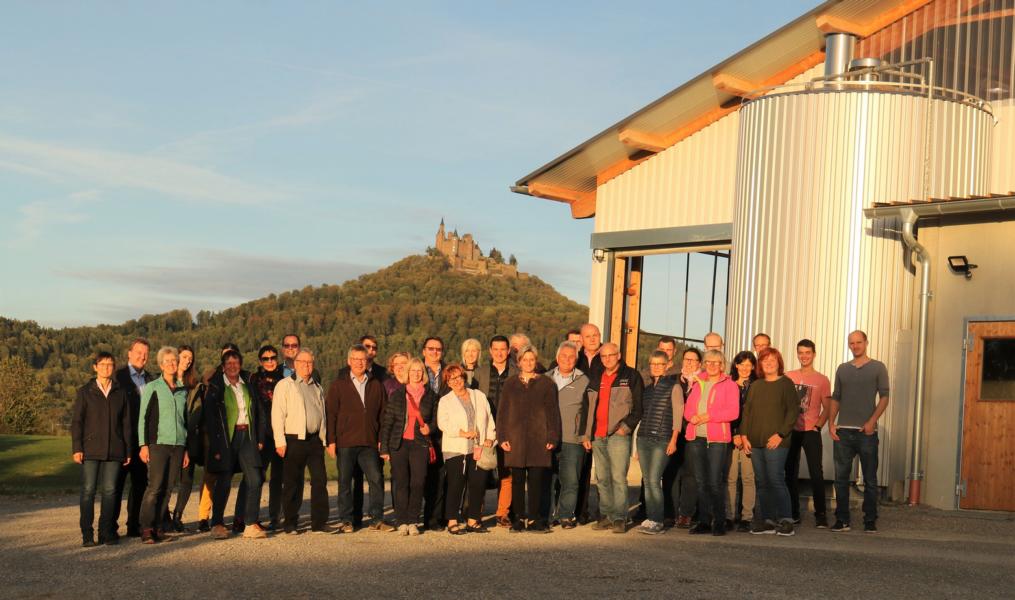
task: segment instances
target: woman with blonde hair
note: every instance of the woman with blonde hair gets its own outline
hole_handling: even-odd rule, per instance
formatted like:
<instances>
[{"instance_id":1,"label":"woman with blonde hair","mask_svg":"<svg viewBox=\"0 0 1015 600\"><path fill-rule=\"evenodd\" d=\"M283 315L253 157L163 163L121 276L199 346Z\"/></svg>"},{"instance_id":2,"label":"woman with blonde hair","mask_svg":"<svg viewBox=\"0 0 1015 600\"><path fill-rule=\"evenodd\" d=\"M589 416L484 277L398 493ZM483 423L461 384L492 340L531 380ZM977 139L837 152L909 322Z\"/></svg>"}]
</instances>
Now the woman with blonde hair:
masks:
<instances>
[{"instance_id":1,"label":"woman with blonde hair","mask_svg":"<svg viewBox=\"0 0 1015 600\"><path fill-rule=\"evenodd\" d=\"M476 338L469 338L462 343L461 350L462 361L461 366L465 379L465 385L467 388L478 389L478 382L475 377L475 373L479 365L482 349L481 343Z\"/></svg>"},{"instance_id":2,"label":"woman with blonde hair","mask_svg":"<svg viewBox=\"0 0 1015 600\"><path fill-rule=\"evenodd\" d=\"M381 417L379 437L381 459L390 460L393 504L396 519L397 531L400 535L419 535L418 523L420 518L430 455L433 450L429 437L434 427L434 408L437 398L427 382L425 366L419 358L410 358L404 368L404 384L399 384L389 396ZM399 377L399 367L388 371ZM389 368L393 363L395 357L401 353L396 353L389 361Z\"/></svg>"}]
</instances>

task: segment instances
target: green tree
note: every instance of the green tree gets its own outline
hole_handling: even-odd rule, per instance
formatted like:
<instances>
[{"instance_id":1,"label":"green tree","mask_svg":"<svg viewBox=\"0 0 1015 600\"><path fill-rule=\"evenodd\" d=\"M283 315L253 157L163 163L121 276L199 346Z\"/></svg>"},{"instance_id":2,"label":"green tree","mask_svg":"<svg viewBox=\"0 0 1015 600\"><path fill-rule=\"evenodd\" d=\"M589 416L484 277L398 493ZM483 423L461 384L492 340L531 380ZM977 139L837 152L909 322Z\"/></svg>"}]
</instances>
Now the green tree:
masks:
<instances>
[{"instance_id":1,"label":"green tree","mask_svg":"<svg viewBox=\"0 0 1015 600\"><path fill-rule=\"evenodd\" d=\"M492 247L490 251L489 258L499 263L504 264L504 258L501 252L496 248Z\"/></svg>"},{"instance_id":2,"label":"green tree","mask_svg":"<svg viewBox=\"0 0 1015 600\"><path fill-rule=\"evenodd\" d=\"M515 256L516 255L511 254L508 261L511 266L513 266L517 267L518 262Z\"/></svg>"},{"instance_id":3,"label":"green tree","mask_svg":"<svg viewBox=\"0 0 1015 600\"><path fill-rule=\"evenodd\" d=\"M34 433L44 402L44 388L39 374L25 361L19 356L0 361L0 432L16 434Z\"/></svg>"}]
</instances>

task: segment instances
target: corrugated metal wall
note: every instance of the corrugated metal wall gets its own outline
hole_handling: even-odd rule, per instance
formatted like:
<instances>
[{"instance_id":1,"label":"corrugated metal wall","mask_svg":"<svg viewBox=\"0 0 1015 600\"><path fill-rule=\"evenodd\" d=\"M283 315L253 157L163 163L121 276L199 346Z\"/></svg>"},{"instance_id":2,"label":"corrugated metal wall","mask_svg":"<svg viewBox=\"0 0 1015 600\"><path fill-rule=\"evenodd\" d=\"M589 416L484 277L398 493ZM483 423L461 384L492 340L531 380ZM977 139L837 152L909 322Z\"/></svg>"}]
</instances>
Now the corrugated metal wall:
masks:
<instances>
[{"instance_id":1,"label":"corrugated metal wall","mask_svg":"<svg viewBox=\"0 0 1015 600\"><path fill-rule=\"evenodd\" d=\"M898 348L911 345L914 277L902 268L903 250L895 223L870 224L861 212L875 201L919 198L923 193L926 97L895 93L861 92L814 92L773 95L751 102L742 109L727 330L729 349L746 348L757 331L769 332L775 345L791 356L796 341L806 336L818 345L817 370L831 374L839 363L850 358L846 344L847 333L858 328L870 334L870 355L884 361L893 375L908 374L907 356L898 364ZM986 111L964 104L936 99L933 111L932 196L982 193L987 186L992 118ZM886 419L882 435L888 439L893 414L904 419L906 398L895 398L896 407ZM885 477L892 461L886 456L881 477ZM901 457L894 466L904 465L904 443ZM905 437L904 424L894 431Z\"/></svg>"},{"instance_id":2,"label":"corrugated metal wall","mask_svg":"<svg viewBox=\"0 0 1015 600\"><path fill-rule=\"evenodd\" d=\"M1015 80L1015 0L935 0L857 43L856 55L877 57L892 63L917 59L929 56L935 59L936 84L968 93L992 103L997 124L994 134L989 192L1007 193L1015 190L1015 138L1015 92L1012 87Z\"/></svg>"},{"instance_id":3,"label":"corrugated metal wall","mask_svg":"<svg viewBox=\"0 0 1015 600\"><path fill-rule=\"evenodd\" d=\"M605 232L720 223L729 223L732 219L739 115L733 113L598 187L595 223L595 232Z\"/></svg>"}]
</instances>

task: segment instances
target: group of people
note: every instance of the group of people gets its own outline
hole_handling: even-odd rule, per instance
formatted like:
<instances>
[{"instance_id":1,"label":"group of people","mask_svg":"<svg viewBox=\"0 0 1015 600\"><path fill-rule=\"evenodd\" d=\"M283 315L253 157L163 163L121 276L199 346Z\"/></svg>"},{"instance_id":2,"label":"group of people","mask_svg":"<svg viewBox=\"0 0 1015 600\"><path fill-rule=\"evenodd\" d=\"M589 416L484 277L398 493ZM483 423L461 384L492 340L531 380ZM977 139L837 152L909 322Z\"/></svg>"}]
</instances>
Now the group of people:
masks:
<instances>
[{"instance_id":1,"label":"group of people","mask_svg":"<svg viewBox=\"0 0 1015 600\"><path fill-rule=\"evenodd\" d=\"M705 349L688 348L676 363L677 340L663 336L642 373L624 363L617 343L602 343L599 328L587 323L567 333L547 369L525 334L492 337L487 346L489 360L481 360L483 343L471 338L462 343L460 363L444 363L445 344L438 336L424 339L421 357L396 351L380 366L377 338L366 334L348 350L346 364L325 389L311 352L294 333L283 336L281 354L273 344L259 348L257 371L249 373L235 344L224 345L217 369L199 376L193 347L163 347L155 354L160 376L146 372L151 344L140 337L129 345L126 366L117 370L115 356L101 351L93 359L94 378L78 390L72 417L73 460L82 465L80 524L84 546L118 543L119 512L128 477L127 534L149 544L173 539L171 533L184 531L183 514L195 483L196 465L203 466L198 528L221 540L239 532L244 538L265 538L270 530L297 534L307 471L310 479L310 531L349 534L367 517L366 528L412 536L424 529L457 535L488 532L482 520L486 490L496 488L495 523L511 532L549 533L554 525L566 530L590 522L593 529L625 533L630 525L628 474L632 458L639 462L642 474L641 533L662 534L668 521L695 534L723 535L733 528L758 534L792 535L800 519L798 479L801 448L805 454L812 483L816 526L827 527L820 433L826 425L834 445L836 498L848 499L853 459L859 456L864 479L864 529L877 531L877 420L888 405L888 376L884 364L867 357L867 334L855 330L847 340L854 359L839 366L834 384L813 368L816 346L807 339L796 344L800 368L786 373L783 357L764 333L754 337L754 351L739 352L728 365L721 336L712 332L704 338ZM325 453L335 460L338 473L337 527L330 526ZM389 462L394 523L384 521L384 462ZM849 501L837 502L833 532L850 530ZM230 529L224 521L234 473L242 473ZM269 483L268 524L261 524L261 495L265 481ZM599 513L595 518L588 504L594 466ZM97 539L94 527L95 493L101 497Z\"/></svg>"}]
</instances>

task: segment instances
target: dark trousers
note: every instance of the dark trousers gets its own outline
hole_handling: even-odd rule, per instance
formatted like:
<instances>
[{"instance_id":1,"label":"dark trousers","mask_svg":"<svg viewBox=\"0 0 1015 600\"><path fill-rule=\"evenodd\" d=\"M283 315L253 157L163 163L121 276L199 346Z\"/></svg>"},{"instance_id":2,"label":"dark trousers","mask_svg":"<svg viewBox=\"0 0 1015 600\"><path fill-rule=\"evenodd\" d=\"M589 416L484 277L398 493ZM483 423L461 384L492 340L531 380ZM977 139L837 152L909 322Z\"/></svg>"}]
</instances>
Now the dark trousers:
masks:
<instances>
[{"instance_id":1,"label":"dark trousers","mask_svg":"<svg viewBox=\"0 0 1015 600\"><path fill-rule=\"evenodd\" d=\"M822 462L822 440L820 432L812 430L808 431L800 431L794 430L791 435L791 442L785 468L787 485L791 502L792 516L794 520L800 519L799 486L800 456L802 448L806 458L812 489L814 508L814 515L819 516L825 516L826 508L825 489Z\"/></svg>"},{"instance_id":2,"label":"dark trousers","mask_svg":"<svg viewBox=\"0 0 1015 600\"><path fill-rule=\"evenodd\" d=\"M234 465L238 464L243 475L243 482L238 493L237 502L242 502L244 522L257 523L258 519L262 484L261 471L258 451L247 431L235 431L232 438L230 445ZM232 477L232 472L218 473L213 496L212 525L222 525L231 487Z\"/></svg>"},{"instance_id":3,"label":"dark trousers","mask_svg":"<svg viewBox=\"0 0 1015 600\"><path fill-rule=\"evenodd\" d=\"M363 472L369 486L369 491L367 513L376 521L380 521L383 517L384 481L380 458L376 447L366 446L358 446L347 448L338 448L336 457L338 472L339 486L337 502L338 517L341 522L353 523L353 492L354 470L357 464Z\"/></svg>"},{"instance_id":4,"label":"dark trousers","mask_svg":"<svg viewBox=\"0 0 1015 600\"><path fill-rule=\"evenodd\" d=\"M715 527L725 527L725 493L727 458L729 443L707 442L705 438L697 438L687 444L688 456L693 464L698 484L698 522Z\"/></svg>"},{"instance_id":5,"label":"dark trousers","mask_svg":"<svg viewBox=\"0 0 1015 600\"><path fill-rule=\"evenodd\" d=\"M541 499L545 484L545 479L549 470L547 467L511 467L512 495L512 508L515 514L515 522L521 522L526 516L540 524L545 524L540 513Z\"/></svg>"},{"instance_id":6,"label":"dark trousers","mask_svg":"<svg viewBox=\"0 0 1015 600\"><path fill-rule=\"evenodd\" d=\"M850 522L849 490L851 482L852 463L855 457L859 458L864 484L864 494L862 507L865 522L876 522L877 518L878 484L877 480L879 433L867 435L860 430L840 428L836 431L841 441L833 442L833 454L835 466L836 519L846 523Z\"/></svg>"},{"instance_id":7,"label":"dark trousers","mask_svg":"<svg viewBox=\"0 0 1015 600\"><path fill-rule=\"evenodd\" d=\"M467 499L465 517L470 520L479 520L481 516L481 509L488 473L484 470L477 468L473 455L458 455L448 459L445 463L447 482L447 493L445 515L448 520L462 521L462 512L463 499Z\"/></svg>"},{"instance_id":8,"label":"dark trousers","mask_svg":"<svg viewBox=\"0 0 1015 600\"><path fill-rule=\"evenodd\" d=\"M128 532L137 531L140 527L140 512L143 499L148 483L148 465L140 459L139 449L134 449L130 464L120 471L117 484L116 495L117 500L113 518L114 524L118 524L120 515L122 498L126 489L127 492L127 514L126 525ZM126 488L126 479L130 477L130 488Z\"/></svg>"},{"instance_id":9,"label":"dark trousers","mask_svg":"<svg viewBox=\"0 0 1015 600\"><path fill-rule=\"evenodd\" d=\"M116 490L122 466L120 461L85 460L82 465L82 486L80 496L80 527L83 535L93 536L94 506L94 501L97 490L100 496L99 538L105 538L116 531L116 524L113 517L117 501Z\"/></svg>"},{"instance_id":10,"label":"dark trousers","mask_svg":"<svg viewBox=\"0 0 1015 600\"><path fill-rule=\"evenodd\" d=\"M304 440L299 440L296 435L286 434L286 453L283 463L283 506L286 530L295 530L298 525L298 515L302 504L305 472L309 468L311 484L311 525L313 529L325 529L329 511L327 485L327 475L324 460L324 447L318 435L309 436Z\"/></svg>"},{"instance_id":11,"label":"dark trousers","mask_svg":"<svg viewBox=\"0 0 1015 600\"><path fill-rule=\"evenodd\" d=\"M444 512L446 501L446 470L440 448L435 448L436 454L436 463L428 464L424 499L423 520L429 529L441 529L446 522Z\"/></svg>"},{"instance_id":12,"label":"dark trousers","mask_svg":"<svg viewBox=\"0 0 1015 600\"><path fill-rule=\"evenodd\" d=\"M139 521L141 529L155 529L160 528L163 515L167 513L170 491L175 488L179 480L185 448L181 446L158 444L149 444L148 484L143 497L139 517Z\"/></svg>"},{"instance_id":13,"label":"dark trousers","mask_svg":"<svg viewBox=\"0 0 1015 600\"><path fill-rule=\"evenodd\" d=\"M415 524L419 522L426 482L426 477L429 454L427 446L415 441L402 440L400 447L392 451L390 455L392 492L395 517L398 525L406 525Z\"/></svg>"},{"instance_id":14,"label":"dark trousers","mask_svg":"<svg viewBox=\"0 0 1015 600\"><path fill-rule=\"evenodd\" d=\"M196 464L192 462L186 468L181 470L181 474L177 493L176 502L171 515L173 520L182 520L182 516L189 501L193 486Z\"/></svg>"},{"instance_id":15,"label":"dark trousers","mask_svg":"<svg viewBox=\"0 0 1015 600\"><path fill-rule=\"evenodd\" d=\"M666 510L665 517L670 518L683 517L694 518L697 511L699 494L694 462L688 456L688 442L683 434L678 435L677 451L665 470L663 476L664 505Z\"/></svg>"},{"instance_id":16,"label":"dark trousers","mask_svg":"<svg viewBox=\"0 0 1015 600\"><path fill-rule=\"evenodd\" d=\"M283 460L272 448L269 454L265 452L260 452L262 464L260 468L262 483L269 482L269 506L268 511L270 523L278 525L282 500ZM242 523L251 523L258 521L247 521L245 499L248 493L247 479L245 477L240 483L234 511L235 519ZM270 481L267 474L271 466L271 476Z\"/></svg>"},{"instance_id":17,"label":"dark trousers","mask_svg":"<svg viewBox=\"0 0 1015 600\"><path fill-rule=\"evenodd\" d=\"M585 523L592 520L593 515L590 515L589 498L591 484L592 460L588 456L582 467L578 483L578 493L575 508L575 512L580 522Z\"/></svg>"}]
</instances>

